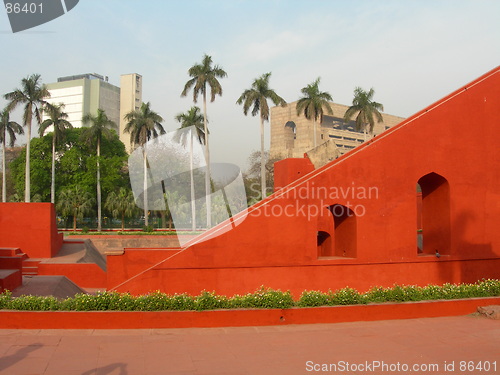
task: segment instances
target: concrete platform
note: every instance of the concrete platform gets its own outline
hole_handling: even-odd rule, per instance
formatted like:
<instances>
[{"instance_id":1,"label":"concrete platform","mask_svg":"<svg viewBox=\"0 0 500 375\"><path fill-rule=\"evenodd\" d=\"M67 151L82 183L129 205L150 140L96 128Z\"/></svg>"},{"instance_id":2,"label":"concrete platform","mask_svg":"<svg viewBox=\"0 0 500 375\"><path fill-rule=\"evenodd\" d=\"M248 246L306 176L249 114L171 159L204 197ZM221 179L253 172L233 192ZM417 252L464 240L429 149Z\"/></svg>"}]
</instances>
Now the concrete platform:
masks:
<instances>
[{"instance_id":1,"label":"concrete platform","mask_svg":"<svg viewBox=\"0 0 500 375\"><path fill-rule=\"evenodd\" d=\"M326 365L329 371L321 372L337 374L437 374L500 374L500 322L475 315L459 317L417 319L407 320L290 326L191 329L107 330L0 330L0 374L17 375L35 374L40 375L101 375L228 374L271 375L317 373ZM460 365L482 365L483 370L461 371ZM348 361L351 371L334 370L333 365L341 366ZM395 371L376 371L375 364L392 367ZM402 369L407 365L412 371L397 370L397 366ZM372 365L372 371L360 367ZM493 367L496 360L496 371Z\"/></svg>"},{"instance_id":2,"label":"concrete platform","mask_svg":"<svg viewBox=\"0 0 500 375\"><path fill-rule=\"evenodd\" d=\"M86 293L86 291L82 289L66 277L64 276L23 276L23 285L13 290L12 295L16 297L23 295L46 296L53 296L60 299L64 299L69 297L73 297L77 294L82 293Z\"/></svg>"}]
</instances>

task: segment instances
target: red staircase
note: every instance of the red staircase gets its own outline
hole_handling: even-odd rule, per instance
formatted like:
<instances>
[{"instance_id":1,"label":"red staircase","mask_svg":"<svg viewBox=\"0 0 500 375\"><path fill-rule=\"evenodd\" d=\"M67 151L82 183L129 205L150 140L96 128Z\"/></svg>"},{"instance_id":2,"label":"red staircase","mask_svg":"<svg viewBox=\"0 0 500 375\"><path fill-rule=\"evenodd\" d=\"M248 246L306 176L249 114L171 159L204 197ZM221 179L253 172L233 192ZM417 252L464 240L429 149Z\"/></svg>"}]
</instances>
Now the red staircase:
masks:
<instances>
[{"instance_id":1,"label":"red staircase","mask_svg":"<svg viewBox=\"0 0 500 375\"><path fill-rule=\"evenodd\" d=\"M31 259L29 258L22 261L22 275L25 276L34 276L38 275L38 265L41 263L42 259L35 259L37 258Z\"/></svg>"}]
</instances>

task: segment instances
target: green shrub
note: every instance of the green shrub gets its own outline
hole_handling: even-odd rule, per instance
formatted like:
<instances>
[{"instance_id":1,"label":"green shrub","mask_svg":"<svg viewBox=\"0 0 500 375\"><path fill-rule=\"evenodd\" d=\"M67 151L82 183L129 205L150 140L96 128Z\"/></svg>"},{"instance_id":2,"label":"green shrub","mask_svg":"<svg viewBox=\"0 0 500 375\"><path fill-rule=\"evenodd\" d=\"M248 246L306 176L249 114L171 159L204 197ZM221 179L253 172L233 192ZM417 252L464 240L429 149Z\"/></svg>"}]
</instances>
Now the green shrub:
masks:
<instances>
[{"instance_id":1,"label":"green shrub","mask_svg":"<svg viewBox=\"0 0 500 375\"><path fill-rule=\"evenodd\" d=\"M332 305L331 292L330 294L326 294L322 292L318 291L304 291L301 295L297 303L297 306L302 307L312 307L325 306Z\"/></svg>"},{"instance_id":2,"label":"green shrub","mask_svg":"<svg viewBox=\"0 0 500 375\"><path fill-rule=\"evenodd\" d=\"M12 298L12 294L9 290L5 290L4 292L0 294L0 310L5 309L7 309L7 307Z\"/></svg>"},{"instance_id":3,"label":"green shrub","mask_svg":"<svg viewBox=\"0 0 500 375\"><path fill-rule=\"evenodd\" d=\"M361 294L356 290L349 287L344 288L339 290L333 293L330 292L330 296L332 305L347 305L366 304L367 302L364 294Z\"/></svg>"},{"instance_id":4,"label":"green shrub","mask_svg":"<svg viewBox=\"0 0 500 375\"><path fill-rule=\"evenodd\" d=\"M477 283L478 288L484 295L482 296L500 296L500 280L488 279L483 279L482 281Z\"/></svg>"},{"instance_id":5,"label":"green shrub","mask_svg":"<svg viewBox=\"0 0 500 375\"><path fill-rule=\"evenodd\" d=\"M243 296L237 295L233 296L229 301L228 306L231 308L256 308L279 309L284 309L292 307L296 304L295 303L291 294L289 291L285 292L278 290L274 290L270 288L265 288L263 286L255 292L247 294Z\"/></svg>"},{"instance_id":6,"label":"green shrub","mask_svg":"<svg viewBox=\"0 0 500 375\"><path fill-rule=\"evenodd\" d=\"M195 305L195 309L199 311L203 310L227 309L230 305L227 297L223 296L219 296L212 292L203 291L200 295L196 297L194 301Z\"/></svg>"},{"instance_id":7,"label":"green shrub","mask_svg":"<svg viewBox=\"0 0 500 375\"><path fill-rule=\"evenodd\" d=\"M422 300L422 288L417 286L409 285L411 286L401 286L396 284L391 288L383 288L379 286L373 288L365 294L365 298L366 298L368 302L378 303L391 302L400 302L417 301Z\"/></svg>"},{"instance_id":8,"label":"green shrub","mask_svg":"<svg viewBox=\"0 0 500 375\"><path fill-rule=\"evenodd\" d=\"M154 231L154 227L151 225L144 225L142 229L144 231L142 232L150 233Z\"/></svg>"},{"instance_id":9,"label":"green shrub","mask_svg":"<svg viewBox=\"0 0 500 375\"><path fill-rule=\"evenodd\" d=\"M0 294L0 309L31 311L54 311L58 310L71 311L172 311L230 309L256 308L279 309L285 309L293 307L308 307L393 302L401 302L427 300L468 298L500 296L500 280L487 279L473 284L452 284L448 283L441 286L429 285L424 287L395 285L391 288L374 287L365 293L360 293L354 289L348 287L332 292L325 293L318 291L304 291L298 301L294 301L290 291L284 292L263 287L254 292L243 295L235 295L230 298L218 295L213 292L203 291L199 296L191 296L187 294L180 294L168 295L158 291L139 296L133 296L128 293L108 292L100 292L95 295L83 294L78 294L71 298L59 300L54 297L30 296L12 297L12 292L6 291Z\"/></svg>"},{"instance_id":10,"label":"green shrub","mask_svg":"<svg viewBox=\"0 0 500 375\"><path fill-rule=\"evenodd\" d=\"M59 302L56 297L48 296L40 296L24 295L16 298L12 298L5 304L4 309L26 311L50 311L59 310Z\"/></svg>"}]
</instances>

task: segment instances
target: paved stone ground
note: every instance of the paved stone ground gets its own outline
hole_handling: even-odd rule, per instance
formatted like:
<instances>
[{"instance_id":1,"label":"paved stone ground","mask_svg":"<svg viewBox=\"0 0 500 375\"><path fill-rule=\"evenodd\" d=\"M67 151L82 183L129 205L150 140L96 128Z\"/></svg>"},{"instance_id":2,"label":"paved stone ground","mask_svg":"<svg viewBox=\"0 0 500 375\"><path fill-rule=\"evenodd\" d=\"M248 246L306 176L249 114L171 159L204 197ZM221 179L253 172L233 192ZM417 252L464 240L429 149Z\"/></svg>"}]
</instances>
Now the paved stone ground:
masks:
<instances>
[{"instance_id":1,"label":"paved stone ground","mask_svg":"<svg viewBox=\"0 0 500 375\"><path fill-rule=\"evenodd\" d=\"M130 375L199 374L236 375L333 373L338 374L449 374L486 375L500 374L500 322L477 316L349 323L235 328L120 330L0 330L0 374L17 375ZM334 370L333 364L341 365L343 360L352 366L373 365L367 369L350 367L348 371ZM460 371L460 361L472 361L477 369ZM374 368L378 361L381 366L391 366L384 369ZM324 363L329 371L318 371ZM408 365L410 370L404 371L403 365ZM424 369L428 364L437 366ZM490 369L485 371L489 363Z\"/></svg>"}]
</instances>

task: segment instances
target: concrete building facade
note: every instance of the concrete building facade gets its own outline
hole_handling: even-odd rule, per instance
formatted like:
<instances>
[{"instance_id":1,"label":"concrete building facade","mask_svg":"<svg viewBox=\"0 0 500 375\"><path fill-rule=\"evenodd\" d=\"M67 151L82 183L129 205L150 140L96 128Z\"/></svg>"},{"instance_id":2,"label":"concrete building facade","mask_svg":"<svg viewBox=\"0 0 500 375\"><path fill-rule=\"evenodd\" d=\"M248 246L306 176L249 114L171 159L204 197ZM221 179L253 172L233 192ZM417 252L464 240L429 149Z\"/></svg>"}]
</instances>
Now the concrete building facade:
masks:
<instances>
[{"instance_id":1,"label":"concrete building facade","mask_svg":"<svg viewBox=\"0 0 500 375\"><path fill-rule=\"evenodd\" d=\"M109 83L107 78L94 73L93 73L58 78L57 82L47 84L47 88L52 96L46 101L53 104L65 103L64 111L68 114L68 121L75 127L82 127L82 117L87 114L95 115L99 108L103 109L111 120L118 124L120 119L120 88Z\"/></svg>"},{"instance_id":2,"label":"concrete building facade","mask_svg":"<svg viewBox=\"0 0 500 375\"><path fill-rule=\"evenodd\" d=\"M96 115L98 108L103 109L110 120L114 121L117 125L120 139L125 145L128 152L131 151L130 139L128 134L124 134L125 121L124 116L129 112L140 108L142 101L142 76L135 73L122 75L120 79L120 87L110 84L107 77L94 73L83 74L58 78L57 82L46 84L51 96L47 101L52 104L64 103L64 110L68 115L68 121L75 127L82 127L82 117L87 114Z\"/></svg>"},{"instance_id":3,"label":"concrete building facade","mask_svg":"<svg viewBox=\"0 0 500 375\"><path fill-rule=\"evenodd\" d=\"M271 158L281 159L303 157L308 152L314 148L314 128L312 120L308 120L302 115L297 115L296 106L297 102L293 102L284 107L275 107L271 108L271 139L270 152ZM356 131L354 120L344 124L343 118L348 106L335 103L330 103L333 110L333 115L324 115L321 123L317 122L316 137L317 135L316 144L318 147L330 140L334 142L337 148L338 154L341 155L362 144L365 140L365 136L363 132ZM404 118L387 114L383 114L383 122L375 124L373 135L376 136L402 121Z\"/></svg>"},{"instance_id":4,"label":"concrete building facade","mask_svg":"<svg viewBox=\"0 0 500 375\"><path fill-rule=\"evenodd\" d=\"M132 146L130 142L130 134L124 132L126 122L124 118L127 113L135 110L139 110L142 102L142 76L136 73L126 74L121 76L120 83L120 109L119 136L121 141L125 144L127 152L132 152Z\"/></svg>"}]
</instances>

